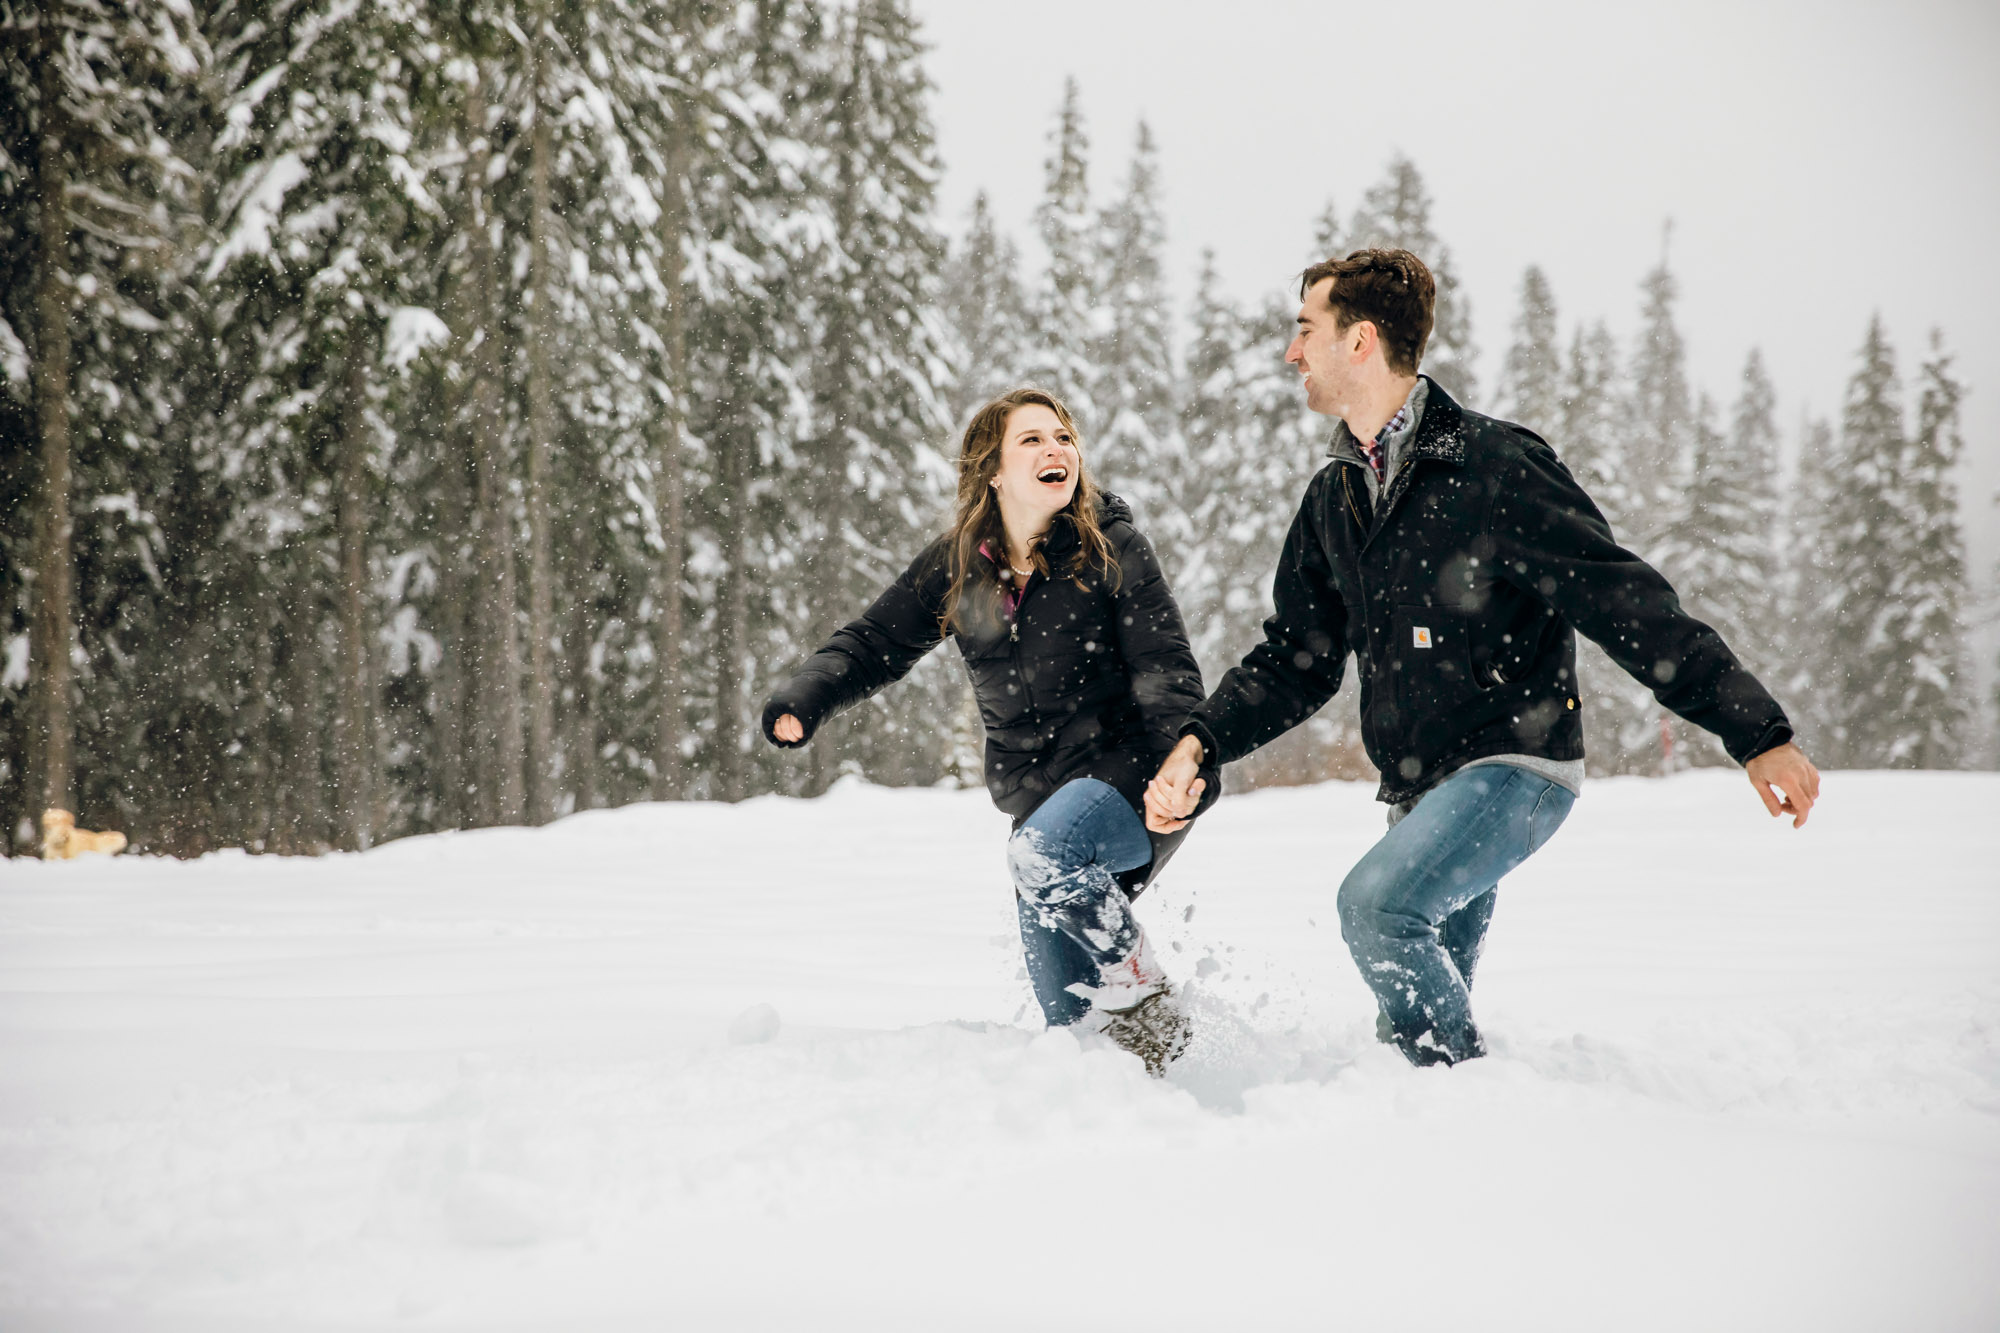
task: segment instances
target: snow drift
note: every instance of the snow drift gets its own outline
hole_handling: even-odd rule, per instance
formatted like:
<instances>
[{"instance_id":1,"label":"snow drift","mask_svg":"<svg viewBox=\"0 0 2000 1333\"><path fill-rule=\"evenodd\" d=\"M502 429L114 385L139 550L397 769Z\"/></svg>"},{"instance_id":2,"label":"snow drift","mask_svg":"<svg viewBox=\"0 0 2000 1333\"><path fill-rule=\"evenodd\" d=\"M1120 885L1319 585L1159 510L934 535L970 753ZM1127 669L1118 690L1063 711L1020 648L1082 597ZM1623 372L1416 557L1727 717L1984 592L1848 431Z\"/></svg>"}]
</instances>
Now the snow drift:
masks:
<instances>
[{"instance_id":1,"label":"snow drift","mask_svg":"<svg viewBox=\"0 0 2000 1333\"><path fill-rule=\"evenodd\" d=\"M842 787L822 800L645 806L573 817L550 827L417 838L358 856L0 864L0 1329L31 1330L1238 1328L1978 1329L2000 1322L2000 873L2000 776L1834 773L1806 831L1768 820L1738 773L1594 782L1554 843L1506 883L1475 997L1494 1055L1458 1069L1413 1070L1371 1039L1372 1006L1338 939L1333 889L1382 822L1363 787L1337 784L1226 799L1139 908L1202 1026L1194 1051L1162 1084L1122 1053L1040 1028L1021 977L998 817L979 793Z\"/></svg>"}]
</instances>

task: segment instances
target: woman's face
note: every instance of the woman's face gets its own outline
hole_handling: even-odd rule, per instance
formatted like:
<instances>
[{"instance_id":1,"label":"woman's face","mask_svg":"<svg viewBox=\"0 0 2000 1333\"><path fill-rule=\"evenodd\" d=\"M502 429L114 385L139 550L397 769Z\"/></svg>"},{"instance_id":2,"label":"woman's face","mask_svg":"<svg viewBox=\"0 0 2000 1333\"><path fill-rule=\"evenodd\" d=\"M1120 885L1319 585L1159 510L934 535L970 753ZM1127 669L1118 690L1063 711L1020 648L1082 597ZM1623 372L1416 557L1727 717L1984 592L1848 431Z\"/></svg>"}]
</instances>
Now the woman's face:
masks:
<instances>
[{"instance_id":1,"label":"woman's face","mask_svg":"<svg viewBox=\"0 0 2000 1333\"><path fill-rule=\"evenodd\" d=\"M1080 455L1072 435L1053 410L1043 405L1031 403L1014 408L1006 419L999 466L992 483L1002 499L1003 517L1011 513L1041 524L1068 505L1075 493L1081 470Z\"/></svg>"}]
</instances>

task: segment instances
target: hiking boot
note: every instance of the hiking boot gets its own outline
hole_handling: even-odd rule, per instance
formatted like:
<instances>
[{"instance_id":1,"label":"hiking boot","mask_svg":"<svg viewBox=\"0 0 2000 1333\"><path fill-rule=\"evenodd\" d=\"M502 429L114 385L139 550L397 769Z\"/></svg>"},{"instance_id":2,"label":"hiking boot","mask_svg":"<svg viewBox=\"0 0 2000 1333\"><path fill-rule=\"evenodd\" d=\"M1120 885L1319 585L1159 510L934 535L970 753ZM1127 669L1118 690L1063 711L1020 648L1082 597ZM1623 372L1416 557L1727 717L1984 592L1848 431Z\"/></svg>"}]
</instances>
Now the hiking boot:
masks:
<instances>
[{"instance_id":1,"label":"hiking boot","mask_svg":"<svg viewBox=\"0 0 2000 1333\"><path fill-rule=\"evenodd\" d=\"M1186 1051L1191 1037L1190 1023L1169 987L1151 992L1130 1008L1118 1010L1101 1010L1100 1030L1122 1049L1139 1057L1152 1077L1162 1077L1166 1066Z\"/></svg>"}]
</instances>

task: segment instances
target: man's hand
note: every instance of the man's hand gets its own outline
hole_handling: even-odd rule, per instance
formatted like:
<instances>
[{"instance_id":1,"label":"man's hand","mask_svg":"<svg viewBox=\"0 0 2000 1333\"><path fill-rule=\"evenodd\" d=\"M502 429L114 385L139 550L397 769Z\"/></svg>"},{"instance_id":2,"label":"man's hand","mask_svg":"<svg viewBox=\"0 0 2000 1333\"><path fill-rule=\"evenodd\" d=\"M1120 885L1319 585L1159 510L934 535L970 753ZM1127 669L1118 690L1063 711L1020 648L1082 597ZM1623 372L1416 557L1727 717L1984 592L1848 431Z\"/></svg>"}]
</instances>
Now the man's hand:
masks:
<instances>
[{"instance_id":1,"label":"man's hand","mask_svg":"<svg viewBox=\"0 0 2000 1333\"><path fill-rule=\"evenodd\" d=\"M772 732L777 739L788 744L795 744L804 739L804 730L802 725L794 715L788 713L781 716L773 725Z\"/></svg>"},{"instance_id":2,"label":"man's hand","mask_svg":"<svg viewBox=\"0 0 2000 1333\"><path fill-rule=\"evenodd\" d=\"M1795 828L1803 826L1819 795L1819 773L1797 745L1788 742L1756 756L1747 763L1746 770L1750 780L1771 815L1793 814ZM1150 809L1150 791L1147 798Z\"/></svg>"},{"instance_id":3,"label":"man's hand","mask_svg":"<svg viewBox=\"0 0 2000 1333\"><path fill-rule=\"evenodd\" d=\"M1200 741L1192 736L1183 736L1170 753L1153 779L1149 781L1144 797L1147 829L1156 833L1170 833L1184 826L1197 807L1205 782L1197 776L1205 753Z\"/></svg>"}]
</instances>

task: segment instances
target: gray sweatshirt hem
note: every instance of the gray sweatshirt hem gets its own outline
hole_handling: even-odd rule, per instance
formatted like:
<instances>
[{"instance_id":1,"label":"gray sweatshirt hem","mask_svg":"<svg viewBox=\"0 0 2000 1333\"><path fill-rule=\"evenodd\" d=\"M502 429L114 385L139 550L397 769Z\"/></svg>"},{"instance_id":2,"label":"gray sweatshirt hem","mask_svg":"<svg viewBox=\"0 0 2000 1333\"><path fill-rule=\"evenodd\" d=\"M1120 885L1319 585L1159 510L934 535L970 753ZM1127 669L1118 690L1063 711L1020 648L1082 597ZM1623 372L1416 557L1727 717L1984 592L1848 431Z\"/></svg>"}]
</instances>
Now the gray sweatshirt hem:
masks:
<instances>
[{"instance_id":1,"label":"gray sweatshirt hem","mask_svg":"<svg viewBox=\"0 0 2000 1333\"><path fill-rule=\"evenodd\" d=\"M1560 761L1526 754L1503 754L1483 757L1469 761L1444 776L1449 777L1470 768L1502 764L1521 768L1564 788L1580 799L1585 774L1585 760ZM1388 813L1388 825L1392 827L1413 810L1422 795L1411 801L1390 806Z\"/></svg>"}]
</instances>

